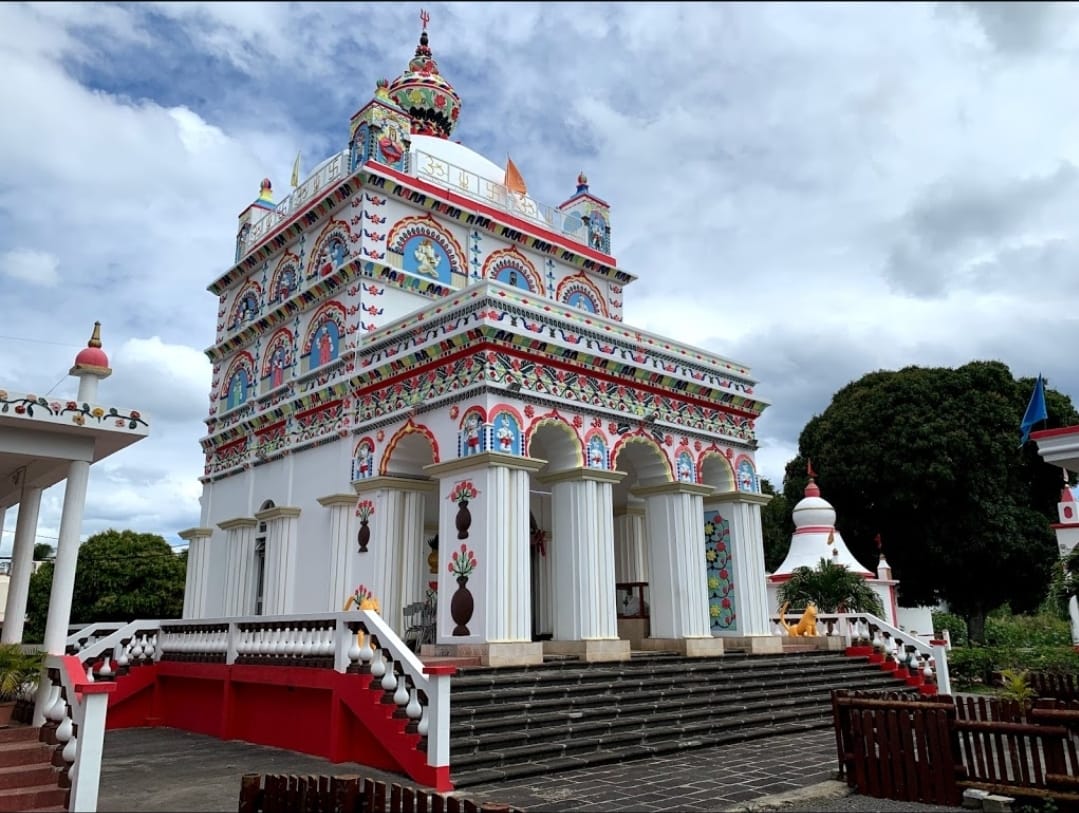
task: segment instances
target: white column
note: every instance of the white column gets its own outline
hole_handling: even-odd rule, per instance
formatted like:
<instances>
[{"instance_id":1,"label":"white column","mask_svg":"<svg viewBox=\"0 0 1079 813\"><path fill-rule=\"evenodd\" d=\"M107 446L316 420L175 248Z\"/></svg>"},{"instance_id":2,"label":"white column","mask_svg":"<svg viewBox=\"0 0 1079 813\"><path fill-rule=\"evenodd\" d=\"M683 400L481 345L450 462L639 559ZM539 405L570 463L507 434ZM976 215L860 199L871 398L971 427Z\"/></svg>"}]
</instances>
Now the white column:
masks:
<instances>
[{"instance_id":1,"label":"white column","mask_svg":"<svg viewBox=\"0 0 1079 813\"><path fill-rule=\"evenodd\" d=\"M318 503L329 510L329 587L326 606L327 611L338 612L342 610L354 588L352 566L357 548L357 544L350 533L350 522L357 499L355 494L336 494L318 498Z\"/></svg>"},{"instance_id":2,"label":"white column","mask_svg":"<svg viewBox=\"0 0 1079 813\"><path fill-rule=\"evenodd\" d=\"M404 631L403 607L424 597L422 586L426 581L428 551L423 541L424 529L423 524L426 494L435 485L412 479L380 476L355 481L353 485L361 500L370 501L374 506L368 520L371 535L364 570L372 575L367 586L379 603L381 616L400 636Z\"/></svg>"},{"instance_id":3,"label":"white column","mask_svg":"<svg viewBox=\"0 0 1079 813\"><path fill-rule=\"evenodd\" d=\"M615 581L614 528L612 497L612 485L626 476L624 472L582 468L556 474L543 479L552 487L552 510L554 517L552 543L549 548L557 591L557 601L554 608L554 641L571 641L618 639Z\"/></svg>"},{"instance_id":4,"label":"white column","mask_svg":"<svg viewBox=\"0 0 1079 813\"><path fill-rule=\"evenodd\" d=\"M35 543L42 489L38 487L30 487L24 482L21 490L18 515L12 550L12 558L8 590L6 601L2 634L0 643L22 643L29 589L29 583L33 569L33 548ZM25 478L25 471L19 474Z\"/></svg>"},{"instance_id":5,"label":"white column","mask_svg":"<svg viewBox=\"0 0 1079 813\"><path fill-rule=\"evenodd\" d=\"M770 610L766 584L761 517L761 507L773 499L770 495L745 492L719 494L705 500L706 508L717 510L729 524L731 551L731 566L735 595L735 609L737 616L737 635L771 635Z\"/></svg>"},{"instance_id":6,"label":"white column","mask_svg":"<svg viewBox=\"0 0 1079 813\"><path fill-rule=\"evenodd\" d=\"M556 593L551 554L553 520L551 508L551 499L549 494L533 495L532 504L532 511L540 528L546 532L547 539L542 552L536 548L531 550L532 590L532 630L537 635L553 635L554 625L554 607L559 599Z\"/></svg>"},{"instance_id":7,"label":"white column","mask_svg":"<svg viewBox=\"0 0 1079 813\"><path fill-rule=\"evenodd\" d=\"M707 592L707 582L703 538L703 497L713 493L712 487L681 483L670 483L636 488L632 492L646 500L646 524L649 543L649 585L651 638L678 639L711 636Z\"/></svg>"},{"instance_id":8,"label":"white column","mask_svg":"<svg viewBox=\"0 0 1079 813\"><path fill-rule=\"evenodd\" d=\"M65 653L81 528L84 510L90 464L86 461L71 461L68 470L49 602L44 644L47 654L61 655Z\"/></svg>"},{"instance_id":9,"label":"white column","mask_svg":"<svg viewBox=\"0 0 1079 813\"><path fill-rule=\"evenodd\" d=\"M530 474L528 470L503 466L491 466L488 476L489 499L486 505L486 516L488 531L485 587L487 596L485 639L492 642L532 642L531 562L529 508Z\"/></svg>"},{"instance_id":10,"label":"white column","mask_svg":"<svg viewBox=\"0 0 1079 813\"><path fill-rule=\"evenodd\" d=\"M645 524L645 511L643 506L628 506L620 513L614 516L615 557L615 577L617 583L638 582L648 582L648 566Z\"/></svg>"},{"instance_id":11,"label":"white column","mask_svg":"<svg viewBox=\"0 0 1079 813\"><path fill-rule=\"evenodd\" d=\"M1079 652L1079 598L1073 596L1069 599L1068 606L1069 615L1071 626L1071 630L1073 647Z\"/></svg>"},{"instance_id":12,"label":"white column","mask_svg":"<svg viewBox=\"0 0 1079 813\"><path fill-rule=\"evenodd\" d=\"M256 513L255 518L258 522L266 522L268 526L265 555L263 615L282 615L294 612L295 602L295 579L297 548L297 522L301 509L294 507L279 506Z\"/></svg>"},{"instance_id":13,"label":"white column","mask_svg":"<svg viewBox=\"0 0 1079 813\"><path fill-rule=\"evenodd\" d=\"M207 618L207 598L210 573L210 546L214 529L197 527L179 532L178 536L188 542L188 550L184 597L183 618Z\"/></svg>"},{"instance_id":14,"label":"white column","mask_svg":"<svg viewBox=\"0 0 1079 813\"><path fill-rule=\"evenodd\" d=\"M219 523L218 527L226 532L226 561L224 611L224 617L230 617L252 615L255 610L256 573L255 550L255 529L258 521L250 517L239 517Z\"/></svg>"}]
</instances>

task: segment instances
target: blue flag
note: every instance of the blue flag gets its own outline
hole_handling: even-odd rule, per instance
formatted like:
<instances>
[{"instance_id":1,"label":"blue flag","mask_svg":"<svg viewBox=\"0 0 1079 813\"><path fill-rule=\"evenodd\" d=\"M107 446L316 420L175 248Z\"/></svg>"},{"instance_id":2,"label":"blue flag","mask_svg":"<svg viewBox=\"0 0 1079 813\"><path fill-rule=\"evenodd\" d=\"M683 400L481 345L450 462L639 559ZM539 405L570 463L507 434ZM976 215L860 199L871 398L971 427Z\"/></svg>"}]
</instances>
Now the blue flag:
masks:
<instances>
[{"instance_id":1,"label":"blue flag","mask_svg":"<svg viewBox=\"0 0 1079 813\"><path fill-rule=\"evenodd\" d=\"M1028 441L1030 433L1036 423L1047 419L1047 413L1043 380L1040 372L1020 426L1021 434L1020 448Z\"/></svg>"}]
</instances>

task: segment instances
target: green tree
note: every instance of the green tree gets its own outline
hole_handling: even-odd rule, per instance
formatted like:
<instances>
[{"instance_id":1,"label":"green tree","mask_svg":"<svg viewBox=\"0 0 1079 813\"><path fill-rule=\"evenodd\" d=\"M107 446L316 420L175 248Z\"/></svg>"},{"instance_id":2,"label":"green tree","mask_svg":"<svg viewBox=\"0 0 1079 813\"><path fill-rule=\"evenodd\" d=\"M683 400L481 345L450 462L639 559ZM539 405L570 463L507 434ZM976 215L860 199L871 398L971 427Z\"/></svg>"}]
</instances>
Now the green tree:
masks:
<instances>
[{"instance_id":1,"label":"green tree","mask_svg":"<svg viewBox=\"0 0 1079 813\"><path fill-rule=\"evenodd\" d=\"M53 546L47 543L36 543L33 548L33 552L32 557L33 561L44 561L53 557L54 551Z\"/></svg>"},{"instance_id":2,"label":"green tree","mask_svg":"<svg viewBox=\"0 0 1079 813\"><path fill-rule=\"evenodd\" d=\"M1015 379L1006 365L993 361L974 361L956 369L915 367L870 373L837 392L828 408L809 422L799 438L799 455L787 465L784 489L789 502L801 497L807 481L806 462L811 459L823 497L835 506L843 535L857 559L874 565L877 555L874 538L879 532L905 604L934 604L942 598L967 621L972 640L983 641L986 613L1008 600L1018 613L1035 609L1044 598L1057 553L1049 523L1054 516L1061 483L1060 469L1043 463L1033 442L1019 449L1019 424L1034 386L1033 378ZM1079 423L1079 416L1068 397L1047 387L1048 428Z\"/></svg>"},{"instance_id":3,"label":"green tree","mask_svg":"<svg viewBox=\"0 0 1079 813\"><path fill-rule=\"evenodd\" d=\"M783 583L776 596L781 604L789 602L793 606L802 608L809 602L815 603L819 612L825 613L846 612L867 612L879 617L883 615L883 606L879 597L868 584L863 576L851 571L847 567L821 558L816 568L800 567L793 571L790 579Z\"/></svg>"},{"instance_id":4,"label":"green tree","mask_svg":"<svg viewBox=\"0 0 1079 813\"><path fill-rule=\"evenodd\" d=\"M177 618L182 614L187 559L178 555L160 535L110 529L91 536L79 549L72 601L71 624L101 621L124 621L139 618ZM42 641L46 623L54 563L46 561L31 578L25 638L31 641Z\"/></svg>"},{"instance_id":5,"label":"green tree","mask_svg":"<svg viewBox=\"0 0 1079 813\"><path fill-rule=\"evenodd\" d=\"M761 509L763 543L766 571L773 572L781 564L789 549L792 533L794 528L791 513L792 506L787 500L784 494L777 492L769 480L761 478L761 488L763 493L773 495L773 499Z\"/></svg>"}]
</instances>

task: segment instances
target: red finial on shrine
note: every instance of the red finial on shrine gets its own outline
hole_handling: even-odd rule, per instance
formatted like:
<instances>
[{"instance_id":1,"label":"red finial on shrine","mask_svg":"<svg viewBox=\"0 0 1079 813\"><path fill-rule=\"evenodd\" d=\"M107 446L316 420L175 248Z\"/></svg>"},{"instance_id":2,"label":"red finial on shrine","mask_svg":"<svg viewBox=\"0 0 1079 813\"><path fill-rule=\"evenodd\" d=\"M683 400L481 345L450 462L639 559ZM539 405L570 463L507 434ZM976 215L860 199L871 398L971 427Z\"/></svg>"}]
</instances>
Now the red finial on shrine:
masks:
<instances>
[{"instance_id":1,"label":"red finial on shrine","mask_svg":"<svg viewBox=\"0 0 1079 813\"><path fill-rule=\"evenodd\" d=\"M874 541L878 550L881 551L882 547L882 543L881 534L878 532L874 538Z\"/></svg>"},{"instance_id":2,"label":"red finial on shrine","mask_svg":"<svg viewBox=\"0 0 1079 813\"><path fill-rule=\"evenodd\" d=\"M811 459L807 459L807 474L811 479L817 476L815 472L812 467Z\"/></svg>"},{"instance_id":3,"label":"red finial on shrine","mask_svg":"<svg viewBox=\"0 0 1079 813\"><path fill-rule=\"evenodd\" d=\"M421 9L420 13L420 17L422 25L422 30L426 30L428 24L430 19L429 13L425 10Z\"/></svg>"}]
</instances>

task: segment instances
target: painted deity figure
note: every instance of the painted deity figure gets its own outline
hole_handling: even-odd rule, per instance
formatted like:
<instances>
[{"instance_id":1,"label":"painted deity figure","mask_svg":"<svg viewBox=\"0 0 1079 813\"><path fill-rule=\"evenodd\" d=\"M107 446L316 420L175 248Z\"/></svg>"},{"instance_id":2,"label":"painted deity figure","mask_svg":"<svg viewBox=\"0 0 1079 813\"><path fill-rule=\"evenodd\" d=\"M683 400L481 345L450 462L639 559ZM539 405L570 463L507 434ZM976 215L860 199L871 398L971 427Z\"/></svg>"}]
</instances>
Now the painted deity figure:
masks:
<instances>
[{"instance_id":1,"label":"painted deity figure","mask_svg":"<svg viewBox=\"0 0 1079 813\"><path fill-rule=\"evenodd\" d=\"M601 443L598 438L594 438L589 445L588 457L590 467L601 467L603 464L603 448Z\"/></svg>"},{"instance_id":2,"label":"painted deity figure","mask_svg":"<svg viewBox=\"0 0 1079 813\"><path fill-rule=\"evenodd\" d=\"M685 482L692 479L692 469L689 459L684 455L678 459L677 473L679 480Z\"/></svg>"},{"instance_id":3,"label":"painted deity figure","mask_svg":"<svg viewBox=\"0 0 1079 813\"><path fill-rule=\"evenodd\" d=\"M318 362L319 366L329 363L332 359L333 353L333 343L327 326L324 324L320 330L318 340Z\"/></svg>"},{"instance_id":4,"label":"painted deity figure","mask_svg":"<svg viewBox=\"0 0 1079 813\"><path fill-rule=\"evenodd\" d=\"M273 356L271 363L271 386L274 388L281 386L284 381L284 372L288 362L287 353L284 347L278 347Z\"/></svg>"},{"instance_id":5,"label":"painted deity figure","mask_svg":"<svg viewBox=\"0 0 1079 813\"><path fill-rule=\"evenodd\" d=\"M496 434L502 452L508 452L511 450L514 438L513 432L509 427L507 418L505 414L500 417L499 426Z\"/></svg>"},{"instance_id":6,"label":"painted deity figure","mask_svg":"<svg viewBox=\"0 0 1079 813\"><path fill-rule=\"evenodd\" d=\"M414 253L414 256L418 264L417 272L423 275L438 278L438 267L440 259L431 240L427 238L423 238Z\"/></svg>"},{"instance_id":7,"label":"painted deity figure","mask_svg":"<svg viewBox=\"0 0 1079 813\"><path fill-rule=\"evenodd\" d=\"M379 140L379 148L382 155L388 164L395 164L399 162L404 153L397 127L389 124Z\"/></svg>"},{"instance_id":8,"label":"painted deity figure","mask_svg":"<svg viewBox=\"0 0 1079 813\"><path fill-rule=\"evenodd\" d=\"M469 417L466 423L466 454L472 454L479 451L481 426L478 414L472 413Z\"/></svg>"}]
</instances>

